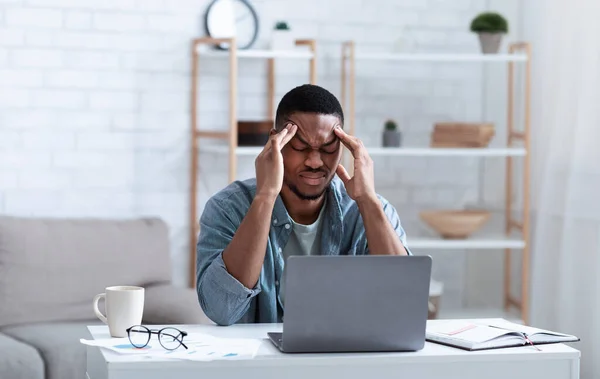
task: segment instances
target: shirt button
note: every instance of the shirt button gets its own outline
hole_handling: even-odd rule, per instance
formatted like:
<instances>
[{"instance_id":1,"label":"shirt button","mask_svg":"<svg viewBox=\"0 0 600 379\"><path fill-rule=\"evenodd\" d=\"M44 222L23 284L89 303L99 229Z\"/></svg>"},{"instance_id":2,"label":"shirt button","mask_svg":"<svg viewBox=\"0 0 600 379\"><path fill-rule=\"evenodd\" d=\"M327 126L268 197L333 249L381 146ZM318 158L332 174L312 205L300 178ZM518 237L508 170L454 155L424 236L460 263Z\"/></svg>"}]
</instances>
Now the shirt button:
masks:
<instances>
[{"instance_id":1,"label":"shirt button","mask_svg":"<svg viewBox=\"0 0 600 379\"><path fill-rule=\"evenodd\" d=\"M276 219L278 218L274 218L273 220L273 224L276 224L278 220Z\"/></svg>"},{"instance_id":2,"label":"shirt button","mask_svg":"<svg viewBox=\"0 0 600 379\"><path fill-rule=\"evenodd\" d=\"M279 281L275 281L276 286L279 286Z\"/></svg>"},{"instance_id":3,"label":"shirt button","mask_svg":"<svg viewBox=\"0 0 600 379\"><path fill-rule=\"evenodd\" d=\"M282 249L280 246L278 249L279 254L280 253L282 253Z\"/></svg>"},{"instance_id":4,"label":"shirt button","mask_svg":"<svg viewBox=\"0 0 600 379\"><path fill-rule=\"evenodd\" d=\"M290 224L285 224L285 229L290 229Z\"/></svg>"}]
</instances>

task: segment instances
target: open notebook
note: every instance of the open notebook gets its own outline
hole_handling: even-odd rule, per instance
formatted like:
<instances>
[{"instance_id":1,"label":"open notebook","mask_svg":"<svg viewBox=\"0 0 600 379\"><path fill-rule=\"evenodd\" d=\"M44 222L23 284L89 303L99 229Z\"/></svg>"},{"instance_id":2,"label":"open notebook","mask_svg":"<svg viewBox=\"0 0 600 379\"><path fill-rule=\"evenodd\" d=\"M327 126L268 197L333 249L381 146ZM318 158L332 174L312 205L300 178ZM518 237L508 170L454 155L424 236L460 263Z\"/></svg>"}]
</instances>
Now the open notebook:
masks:
<instances>
[{"instance_id":1,"label":"open notebook","mask_svg":"<svg viewBox=\"0 0 600 379\"><path fill-rule=\"evenodd\" d=\"M468 350L478 350L522 346L528 344L534 345L551 343L574 342L579 341L578 337L571 335L554 332L513 323L503 319L490 319L488 320L431 320L427 321L426 337L428 341L456 347Z\"/></svg>"}]
</instances>

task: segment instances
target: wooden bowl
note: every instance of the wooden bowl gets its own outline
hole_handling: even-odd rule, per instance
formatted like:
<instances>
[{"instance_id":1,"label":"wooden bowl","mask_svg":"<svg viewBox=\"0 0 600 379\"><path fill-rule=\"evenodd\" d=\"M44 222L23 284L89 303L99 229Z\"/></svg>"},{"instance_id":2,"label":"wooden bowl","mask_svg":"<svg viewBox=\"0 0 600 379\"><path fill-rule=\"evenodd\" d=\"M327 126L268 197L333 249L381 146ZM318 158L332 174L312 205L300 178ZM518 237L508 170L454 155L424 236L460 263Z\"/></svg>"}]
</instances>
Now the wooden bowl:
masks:
<instances>
[{"instance_id":1,"label":"wooden bowl","mask_svg":"<svg viewBox=\"0 0 600 379\"><path fill-rule=\"evenodd\" d=\"M438 233L445 239L462 239L466 238L471 234L481 228L490 218L490 212L483 210L433 210L420 212L420 218Z\"/></svg>"}]
</instances>

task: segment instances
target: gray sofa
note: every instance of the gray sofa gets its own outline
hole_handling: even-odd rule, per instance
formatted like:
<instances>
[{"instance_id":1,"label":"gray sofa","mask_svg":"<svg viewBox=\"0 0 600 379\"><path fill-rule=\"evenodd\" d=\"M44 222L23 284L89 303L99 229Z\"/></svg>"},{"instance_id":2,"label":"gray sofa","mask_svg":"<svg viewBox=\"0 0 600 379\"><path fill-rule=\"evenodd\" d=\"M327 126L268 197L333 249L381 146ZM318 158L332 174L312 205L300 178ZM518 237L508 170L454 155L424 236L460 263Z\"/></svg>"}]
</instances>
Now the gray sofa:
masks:
<instances>
[{"instance_id":1,"label":"gray sofa","mask_svg":"<svg viewBox=\"0 0 600 379\"><path fill-rule=\"evenodd\" d=\"M147 324L188 324L211 323L201 310L195 290L175 287L172 282L168 227L161 219L151 218L130 220L29 218L23 217L0 216L0 379L80 379L85 377L86 350L78 339L91 337L85 326L101 324L94 314L92 304L93 296L104 291L105 287L113 285L134 285L146 287L143 322ZM104 312L104 305L102 301L99 308Z\"/></svg>"}]
</instances>

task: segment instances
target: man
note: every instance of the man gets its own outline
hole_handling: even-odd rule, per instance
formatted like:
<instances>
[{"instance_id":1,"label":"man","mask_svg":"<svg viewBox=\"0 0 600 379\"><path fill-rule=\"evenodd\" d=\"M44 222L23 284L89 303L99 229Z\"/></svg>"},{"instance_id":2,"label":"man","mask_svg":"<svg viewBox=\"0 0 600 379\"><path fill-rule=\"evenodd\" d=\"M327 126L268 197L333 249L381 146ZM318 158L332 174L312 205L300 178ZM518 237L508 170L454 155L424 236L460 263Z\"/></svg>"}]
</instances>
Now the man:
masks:
<instances>
[{"instance_id":1,"label":"man","mask_svg":"<svg viewBox=\"0 0 600 379\"><path fill-rule=\"evenodd\" d=\"M208 200L200 220L200 233L197 248L197 290L200 304L206 315L219 325L254 322L281 322L285 305L284 268L286 258L292 255L341 255L386 254L405 255L409 253L405 247L406 238L397 213L393 206L375 192L374 185L373 163L361 141L343 131L344 118L340 103L330 92L316 85L303 85L293 89L283 97L276 112L275 127L271 132L270 138L255 161L256 178L232 183ZM352 177L340 163L344 145L354 156L354 172Z\"/></svg>"}]
</instances>

